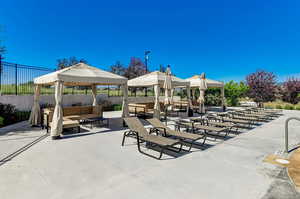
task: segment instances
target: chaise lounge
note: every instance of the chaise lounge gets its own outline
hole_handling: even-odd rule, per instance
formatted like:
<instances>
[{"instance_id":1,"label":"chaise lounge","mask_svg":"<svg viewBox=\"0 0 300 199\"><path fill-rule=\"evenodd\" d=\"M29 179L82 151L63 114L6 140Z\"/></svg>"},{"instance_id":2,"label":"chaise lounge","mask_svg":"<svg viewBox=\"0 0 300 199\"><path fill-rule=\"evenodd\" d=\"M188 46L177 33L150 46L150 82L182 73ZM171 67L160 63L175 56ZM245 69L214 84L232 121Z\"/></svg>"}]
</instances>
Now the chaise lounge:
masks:
<instances>
[{"instance_id":1,"label":"chaise lounge","mask_svg":"<svg viewBox=\"0 0 300 199\"><path fill-rule=\"evenodd\" d=\"M122 146L124 146L126 136L127 137L131 137L136 138L137 142L138 151L143 154L156 159L161 159L162 155L165 150L169 150L175 152L180 152L182 148L182 144L180 141L164 137L157 135L149 134L154 132L152 131L148 132L139 119L135 117L127 117L129 118L124 118L125 123L126 123L130 130L124 132L123 138L122 141ZM146 146L157 146L159 149L159 154L157 157L151 154L145 153L145 152L141 150L141 148L140 144L144 142L147 142ZM179 144L179 148L174 147Z\"/></svg>"}]
</instances>

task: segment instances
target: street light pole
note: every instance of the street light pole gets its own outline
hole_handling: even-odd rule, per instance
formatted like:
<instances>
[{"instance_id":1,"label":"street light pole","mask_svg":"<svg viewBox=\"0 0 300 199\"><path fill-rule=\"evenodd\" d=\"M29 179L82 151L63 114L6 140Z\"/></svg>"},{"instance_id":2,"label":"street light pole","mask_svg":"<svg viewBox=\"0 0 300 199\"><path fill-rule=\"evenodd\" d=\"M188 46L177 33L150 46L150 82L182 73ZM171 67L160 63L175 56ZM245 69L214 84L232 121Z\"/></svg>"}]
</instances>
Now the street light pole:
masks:
<instances>
[{"instance_id":1,"label":"street light pole","mask_svg":"<svg viewBox=\"0 0 300 199\"><path fill-rule=\"evenodd\" d=\"M145 52L145 64L146 70L145 68L146 72L147 74L148 72L148 63L149 55L151 51L147 50ZM145 97L149 96L147 94L147 87L145 87Z\"/></svg>"}]
</instances>

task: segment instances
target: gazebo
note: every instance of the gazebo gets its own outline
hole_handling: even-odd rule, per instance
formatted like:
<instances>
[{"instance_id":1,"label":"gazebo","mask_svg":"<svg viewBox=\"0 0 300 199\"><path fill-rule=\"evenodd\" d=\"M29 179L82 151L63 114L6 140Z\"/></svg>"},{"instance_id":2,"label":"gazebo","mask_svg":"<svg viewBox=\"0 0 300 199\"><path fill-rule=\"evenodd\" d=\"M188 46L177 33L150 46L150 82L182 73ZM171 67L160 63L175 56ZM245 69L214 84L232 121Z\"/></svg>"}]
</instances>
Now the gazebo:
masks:
<instances>
[{"instance_id":1,"label":"gazebo","mask_svg":"<svg viewBox=\"0 0 300 199\"><path fill-rule=\"evenodd\" d=\"M209 88L220 88L221 90L221 95L222 107L226 106L225 105L224 90L224 83L219 81L209 79L205 78L206 84L208 89ZM195 97L195 90L200 87L201 81L201 76L199 75L195 75L191 77L184 80L191 82L190 83L190 85L192 92L193 97Z\"/></svg>"},{"instance_id":2,"label":"gazebo","mask_svg":"<svg viewBox=\"0 0 300 199\"><path fill-rule=\"evenodd\" d=\"M127 117L129 113L128 112L128 95L127 78L93 67L83 63L81 63L44 75L34 79L35 88L34 101L29 121L33 125L39 125L41 121L40 120L41 117L40 112L39 100L40 96L40 90L41 86L46 85L55 85L55 102L56 102L52 121L51 126L51 136L55 137L59 136L62 132L63 118L62 108L62 104L63 86L90 86L92 90L93 102L93 106L97 105L96 97L97 93L96 86L99 85L118 85L122 87L123 95L122 117Z\"/></svg>"},{"instance_id":3,"label":"gazebo","mask_svg":"<svg viewBox=\"0 0 300 199\"><path fill-rule=\"evenodd\" d=\"M164 88L164 85L166 77L166 73L155 71L153 72L149 73L130 80L128 80L128 87L154 87L155 100L154 107L154 117L155 117L159 118L160 110L159 95L160 97L160 88ZM174 76L171 76L171 83L172 87L171 98L172 99L175 87L186 87L188 95L188 110L191 105L190 94L190 83L187 81Z\"/></svg>"}]
</instances>

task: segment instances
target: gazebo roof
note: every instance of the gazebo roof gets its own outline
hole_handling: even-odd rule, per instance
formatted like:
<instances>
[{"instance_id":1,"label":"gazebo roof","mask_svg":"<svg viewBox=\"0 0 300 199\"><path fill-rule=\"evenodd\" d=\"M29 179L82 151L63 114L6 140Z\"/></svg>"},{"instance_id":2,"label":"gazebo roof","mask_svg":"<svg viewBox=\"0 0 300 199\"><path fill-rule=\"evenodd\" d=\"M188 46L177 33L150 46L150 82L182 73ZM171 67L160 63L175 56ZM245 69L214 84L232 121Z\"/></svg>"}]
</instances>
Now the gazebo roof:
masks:
<instances>
[{"instance_id":1,"label":"gazebo roof","mask_svg":"<svg viewBox=\"0 0 300 199\"><path fill-rule=\"evenodd\" d=\"M222 88L224 85L224 83L219 81L208 79L206 78L207 87L210 88ZM193 87L199 87L200 81L200 75L193 75L195 76L186 79L186 81L189 81L190 82L190 86Z\"/></svg>"},{"instance_id":2,"label":"gazebo roof","mask_svg":"<svg viewBox=\"0 0 300 199\"><path fill-rule=\"evenodd\" d=\"M84 63L80 63L54 72L38 77L34 79L34 83L37 84L51 85L55 83L57 81L63 81L64 85L75 86L86 86L94 84L99 85L117 85L126 84L127 80L127 78L108 72L95 67L90 66Z\"/></svg>"},{"instance_id":3,"label":"gazebo roof","mask_svg":"<svg viewBox=\"0 0 300 199\"><path fill-rule=\"evenodd\" d=\"M131 87L147 87L156 85L160 85L160 87L164 87L163 86L165 79L166 74L162 72L156 71L149 73L135 78L130 80L128 80L128 86ZM172 81L172 86L177 87L185 86L189 85L189 82L187 81L174 76L171 77Z\"/></svg>"}]
</instances>

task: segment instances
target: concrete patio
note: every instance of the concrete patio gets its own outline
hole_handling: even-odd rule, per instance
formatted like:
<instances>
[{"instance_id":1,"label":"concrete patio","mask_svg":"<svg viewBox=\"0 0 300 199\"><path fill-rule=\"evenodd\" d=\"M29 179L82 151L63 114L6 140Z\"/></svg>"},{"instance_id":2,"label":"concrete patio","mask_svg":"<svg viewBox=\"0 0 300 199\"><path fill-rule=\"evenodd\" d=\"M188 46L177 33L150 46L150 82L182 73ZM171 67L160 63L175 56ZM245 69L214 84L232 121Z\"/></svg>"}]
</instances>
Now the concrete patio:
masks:
<instances>
[{"instance_id":1,"label":"concrete patio","mask_svg":"<svg viewBox=\"0 0 300 199\"><path fill-rule=\"evenodd\" d=\"M299 111L284 111L284 116L250 130L244 130L240 135L231 135L230 139L224 140L208 141L205 149L193 148L191 153L186 153L176 157L164 155L162 160L156 160L138 153L134 138L126 140L126 146L121 147L121 142L124 129L120 130L121 122L118 118L121 112L108 112L104 115L110 118L110 129L104 128L96 128L83 133L70 135L61 140L53 141L46 137L13 158L0 164L0 199L19 199L46 198L51 199L70 198L74 199L85 198L112 198L148 199L159 198L163 199L170 198L198 198L212 199L219 198L242 199L300 198L300 196L295 190L283 168L262 162L267 155L276 153L280 154L284 147L284 121L290 116L299 116ZM0 160L43 135L45 131L38 128L32 129L24 122L14 127L0 129ZM291 122L290 129L290 141L293 146L300 142L300 122Z\"/></svg>"}]
</instances>

